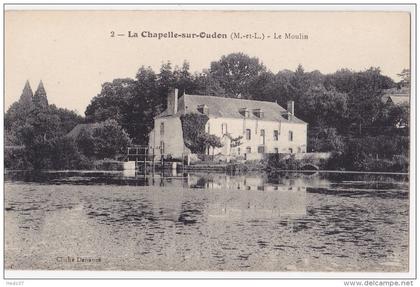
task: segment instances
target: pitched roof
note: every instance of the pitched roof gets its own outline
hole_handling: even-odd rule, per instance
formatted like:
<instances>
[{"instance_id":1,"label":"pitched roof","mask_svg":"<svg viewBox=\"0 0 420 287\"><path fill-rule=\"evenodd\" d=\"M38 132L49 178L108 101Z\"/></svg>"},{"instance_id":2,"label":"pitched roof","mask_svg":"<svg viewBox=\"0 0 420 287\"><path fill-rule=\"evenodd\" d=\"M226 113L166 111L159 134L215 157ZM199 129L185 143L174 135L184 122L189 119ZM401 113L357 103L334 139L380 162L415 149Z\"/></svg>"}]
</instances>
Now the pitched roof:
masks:
<instances>
[{"instance_id":1,"label":"pitched roof","mask_svg":"<svg viewBox=\"0 0 420 287\"><path fill-rule=\"evenodd\" d=\"M399 88L392 88L383 90L383 91L385 95L404 95L409 96L410 92L410 88L408 87L403 87Z\"/></svg>"},{"instance_id":2,"label":"pitched roof","mask_svg":"<svg viewBox=\"0 0 420 287\"><path fill-rule=\"evenodd\" d=\"M272 102L230 98L212 96L192 95L185 94L179 98L178 111L176 115L179 116L185 113L200 113L198 110L198 106L205 105L208 107L209 116L215 117L232 118L244 118L244 115L240 113L241 109L246 108L250 113L249 118L271 121L278 121L300 123L306 123L295 116L290 120L287 119L287 110L276 103ZM262 118L257 117L253 112L253 110L260 109L264 114ZM171 114L166 110L157 117L162 117L168 116Z\"/></svg>"},{"instance_id":3,"label":"pitched roof","mask_svg":"<svg viewBox=\"0 0 420 287\"><path fill-rule=\"evenodd\" d=\"M29 81L27 80L26 82L20 98L20 101L27 102L31 103L32 101L33 94Z\"/></svg>"},{"instance_id":4,"label":"pitched roof","mask_svg":"<svg viewBox=\"0 0 420 287\"><path fill-rule=\"evenodd\" d=\"M42 81L41 79L40 81L36 91L35 92L35 96L46 96L46 92Z\"/></svg>"},{"instance_id":5,"label":"pitched roof","mask_svg":"<svg viewBox=\"0 0 420 287\"><path fill-rule=\"evenodd\" d=\"M66 136L69 137L74 138L74 139L78 137L82 130L92 130L99 125L97 124L99 123L88 123L86 124L79 124L74 127Z\"/></svg>"},{"instance_id":6,"label":"pitched roof","mask_svg":"<svg viewBox=\"0 0 420 287\"><path fill-rule=\"evenodd\" d=\"M386 102L391 102L396 105L409 105L410 89L405 87L399 88L401 89L395 88L383 90L384 93L382 97L382 101L385 103Z\"/></svg>"},{"instance_id":7,"label":"pitched roof","mask_svg":"<svg viewBox=\"0 0 420 287\"><path fill-rule=\"evenodd\" d=\"M394 95L390 95L388 98L388 101L391 101L393 104L398 105L409 105L409 97L407 96Z\"/></svg>"}]
</instances>

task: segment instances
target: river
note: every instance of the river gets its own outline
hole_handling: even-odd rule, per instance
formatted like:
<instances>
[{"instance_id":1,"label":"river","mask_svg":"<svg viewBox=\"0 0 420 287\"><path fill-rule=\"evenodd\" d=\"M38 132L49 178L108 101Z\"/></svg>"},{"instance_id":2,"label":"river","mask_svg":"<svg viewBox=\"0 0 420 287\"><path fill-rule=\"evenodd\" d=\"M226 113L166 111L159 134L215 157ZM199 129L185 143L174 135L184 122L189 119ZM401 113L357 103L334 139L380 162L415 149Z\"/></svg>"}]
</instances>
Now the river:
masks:
<instances>
[{"instance_id":1,"label":"river","mask_svg":"<svg viewBox=\"0 0 420 287\"><path fill-rule=\"evenodd\" d=\"M409 206L409 190L408 175L329 174L317 173L246 174L234 175L214 173L199 173L140 175L118 172L7 172L5 176L5 268L9 270L139 270L271 271L408 272Z\"/></svg>"}]
</instances>

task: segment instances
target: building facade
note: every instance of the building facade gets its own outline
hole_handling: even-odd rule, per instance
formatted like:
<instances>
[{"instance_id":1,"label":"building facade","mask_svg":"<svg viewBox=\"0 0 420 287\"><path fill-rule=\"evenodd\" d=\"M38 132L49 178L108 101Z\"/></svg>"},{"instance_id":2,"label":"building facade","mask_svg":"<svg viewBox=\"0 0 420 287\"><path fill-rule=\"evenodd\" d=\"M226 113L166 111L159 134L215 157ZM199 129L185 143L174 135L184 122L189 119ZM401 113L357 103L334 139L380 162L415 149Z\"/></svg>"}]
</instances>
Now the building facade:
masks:
<instances>
[{"instance_id":1,"label":"building facade","mask_svg":"<svg viewBox=\"0 0 420 287\"><path fill-rule=\"evenodd\" d=\"M189 95L185 94L178 98L178 92L175 88L168 96L167 109L154 119L154 127L149 136L149 146L156 157L170 155L175 158L183 157L190 152L184 143L181 119L182 114L194 113L207 115L209 119L205 126L205 132L220 138L223 145L221 148L207 148L206 154L243 157L247 159L257 159L266 153L305 153L307 145L307 124L294 115L294 102L288 102L287 110L276 103L270 102L196 95Z\"/></svg>"}]
</instances>

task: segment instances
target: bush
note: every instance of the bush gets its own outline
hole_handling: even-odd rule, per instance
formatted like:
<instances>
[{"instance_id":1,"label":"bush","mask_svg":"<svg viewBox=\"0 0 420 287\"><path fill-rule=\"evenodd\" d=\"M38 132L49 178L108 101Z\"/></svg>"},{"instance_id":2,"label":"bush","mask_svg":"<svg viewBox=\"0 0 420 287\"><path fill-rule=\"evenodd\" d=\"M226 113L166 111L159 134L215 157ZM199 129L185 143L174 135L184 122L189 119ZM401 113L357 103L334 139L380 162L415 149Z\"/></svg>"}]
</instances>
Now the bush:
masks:
<instances>
[{"instance_id":1,"label":"bush","mask_svg":"<svg viewBox=\"0 0 420 287\"><path fill-rule=\"evenodd\" d=\"M56 139L49 144L51 149L50 154L50 159L51 165L49 168L60 170L65 169L79 169L82 161L82 154L78 150L75 142L73 139L66 137L62 137Z\"/></svg>"},{"instance_id":2,"label":"bush","mask_svg":"<svg viewBox=\"0 0 420 287\"><path fill-rule=\"evenodd\" d=\"M108 120L98 124L99 125L90 130L83 130L76 139L77 147L82 153L84 155L89 158L101 159L108 158L115 158L122 154L125 154L127 147L131 144L131 140L128 135L118 124L115 120Z\"/></svg>"},{"instance_id":3,"label":"bush","mask_svg":"<svg viewBox=\"0 0 420 287\"><path fill-rule=\"evenodd\" d=\"M340 169L360 171L377 171L400 172L408 171L408 151L409 141L407 136L385 136L383 135L374 137L372 136L357 138L351 138L347 140L345 149L343 153L334 153L327 163L328 169Z\"/></svg>"},{"instance_id":4,"label":"bush","mask_svg":"<svg viewBox=\"0 0 420 287\"><path fill-rule=\"evenodd\" d=\"M262 161L265 163L266 169L271 170L269 169L290 170L297 170L299 169L306 164L303 160L298 160L296 159L294 154L268 154L264 160Z\"/></svg>"},{"instance_id":5,"label":"bush","mask_svg":"<svg viewBox=\"0 0 420 287\"><path fill-rule=\"evenodd\" d=\"M32 165L31 165L26 157L26 154L25 149L21 148L17 149L5 149L4 152L4 165L6 169L17 170L32 169Z\"/></svg>"},{"instance_id":6,"label":"bush","mask_svg":"<svg viewBox=\"0 0 420 287\"><path fill-rule=\"evenodd\" d=\"M99 170L114 171L123 170L123 166L122 162L111 159L106 159L102 160L99 160L94 162L93 167L94 165L94 169Z\"/></svg>"},{"instance_id":7,"label":"bush","mask_svg":"<svg viewBox=\"0 0 420 287\"><path fill-rule=\"evenodd\" d=\"M408 156L401 155L397 155L393 157L393 163L392 170L395 171L408 172L409 170L409 160Z\"/></svg>"}]
</instances>

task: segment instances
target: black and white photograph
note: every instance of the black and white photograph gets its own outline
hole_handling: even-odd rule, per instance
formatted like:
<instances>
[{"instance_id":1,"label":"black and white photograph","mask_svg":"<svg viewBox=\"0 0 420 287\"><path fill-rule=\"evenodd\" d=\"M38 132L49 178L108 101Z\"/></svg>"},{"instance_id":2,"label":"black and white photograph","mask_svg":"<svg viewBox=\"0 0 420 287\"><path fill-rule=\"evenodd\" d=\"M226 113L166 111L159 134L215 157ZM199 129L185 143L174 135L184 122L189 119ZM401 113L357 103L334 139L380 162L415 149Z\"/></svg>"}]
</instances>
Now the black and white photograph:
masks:
<instances>
[{"instance_id":1,"label":"black and white photograph","mask_svg":"<svg viewBox=\"0 0 420 287\"><path fill-rule=\"evenodd\" d=\"M413 4L397 6L323 9L268 7L167 7L136 7L78 8L4 6L4 179L3 194L4 278L84 278L103 270L97 277L167 277L221 278L225 276L265 278L397 278L402 286L412 286L415 272L415 145L415 71L413 61Z\"/></svg>"}]
</instances>

